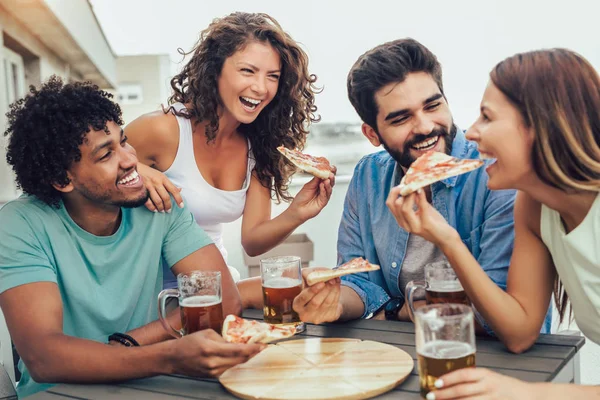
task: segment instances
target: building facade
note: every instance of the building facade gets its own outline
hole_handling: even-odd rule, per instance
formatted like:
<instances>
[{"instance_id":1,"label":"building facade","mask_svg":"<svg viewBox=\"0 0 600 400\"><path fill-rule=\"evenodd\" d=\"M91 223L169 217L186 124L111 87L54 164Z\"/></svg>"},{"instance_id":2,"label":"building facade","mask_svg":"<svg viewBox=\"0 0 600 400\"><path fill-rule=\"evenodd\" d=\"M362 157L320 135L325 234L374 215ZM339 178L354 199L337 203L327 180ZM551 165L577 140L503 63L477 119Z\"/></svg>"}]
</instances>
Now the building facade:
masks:
<instances>
[{"instance_id":1,"label":"building facade","mask_svg":"<svg viewBox=\"0 0 600 400\"><path fill-rule=\"evenodd\" d=\"M116 88L116 58L97 20L90 3L86 0L0 0L0 133L6 130L6 114L10 104L24 95L30 85L38 85L54 73L68 81L89 80L104 88L111 89ZM15 198L18 193L15 186L13 177L5 159L6 138L0 134L0 204Z\"/></svg>"},{"instance_id":2,"label":"building facade","mask_svg":"<svg viewBox=\"0 0 600 400\"><path fill-rule=\"evenodd\" d=\"M145 113L160 109L162 105L166 105L167 99L170 93L171 63L168 54L158 54L154 55L139 55L119 56L116 61L118 85L116 99L120 105L123 112L123 120L126 125L136 118Z\"/></svg>"}]
</instances>

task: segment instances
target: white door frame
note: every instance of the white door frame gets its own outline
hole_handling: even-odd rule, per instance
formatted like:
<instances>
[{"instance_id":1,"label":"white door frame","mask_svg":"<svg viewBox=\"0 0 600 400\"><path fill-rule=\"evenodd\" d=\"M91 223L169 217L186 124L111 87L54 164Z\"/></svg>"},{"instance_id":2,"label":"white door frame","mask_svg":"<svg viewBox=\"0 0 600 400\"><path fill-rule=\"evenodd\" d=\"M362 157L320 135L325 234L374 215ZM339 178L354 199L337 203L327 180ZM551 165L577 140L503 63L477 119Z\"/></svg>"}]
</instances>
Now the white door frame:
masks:
<instances>
[{"instance_id":1,"label":"white door frame","mask_svg":"<svg viewBox=\"0 0 600 400\"><path fill-rule=\"evenodd\" d=\"M3 48L4 70L5 74L4 79L6 86L6 91L5 95L7 100L7 104L11 104L20 98L25 95L25 79L24 64L22 56L15 52L5 47Z\"/></svg>"}]
</instances>

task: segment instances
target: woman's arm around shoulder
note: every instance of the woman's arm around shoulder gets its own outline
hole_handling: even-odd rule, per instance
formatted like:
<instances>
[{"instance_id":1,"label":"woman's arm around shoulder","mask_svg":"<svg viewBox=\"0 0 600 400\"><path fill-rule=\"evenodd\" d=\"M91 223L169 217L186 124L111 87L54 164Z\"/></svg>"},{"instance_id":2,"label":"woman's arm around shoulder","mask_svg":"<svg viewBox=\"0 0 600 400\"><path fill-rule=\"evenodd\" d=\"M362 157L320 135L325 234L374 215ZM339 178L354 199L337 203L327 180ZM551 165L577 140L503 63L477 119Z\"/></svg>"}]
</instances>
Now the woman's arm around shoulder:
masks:
<instances>
[{"instance_id":1,"label":"woman's arm around shoulder","mask_svg":"<svg viewBox=\"0 0 600 400\"><path fill-rule=\"evenodd\" d=\"M177 121L173 115L166 114L162 111L156 111L141 116L127 125L124 131L130 143L136 151L139 162L137 168L138 172L142 177L150 195L145 207L154 212L168 212L172 209L171 194L179 206L183 208L183 199L180 194L180 190L163 174L172 164L177 154L179 142L179 130Z\"/></svg>"}]
</instances>

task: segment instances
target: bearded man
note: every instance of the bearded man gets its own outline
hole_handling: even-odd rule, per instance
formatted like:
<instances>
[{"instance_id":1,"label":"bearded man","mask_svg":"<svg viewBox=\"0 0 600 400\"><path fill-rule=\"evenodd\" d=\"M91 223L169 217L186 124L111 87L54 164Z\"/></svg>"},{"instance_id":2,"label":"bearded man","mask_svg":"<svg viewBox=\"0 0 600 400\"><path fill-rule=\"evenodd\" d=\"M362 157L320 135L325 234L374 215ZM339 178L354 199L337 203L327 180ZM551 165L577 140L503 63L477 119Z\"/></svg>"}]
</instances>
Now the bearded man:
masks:
<instances>
[{"instance_id":1,"label":"bearded man","mask_svg":"<svg viewBox=\"0 0 600 400\"><path fill-rule=\"evenodd\" d=\"M405 298L405 285L412 280L423 280L425 264L444 260L444 255L435 245L402 229L386 205L386 200L391 189L398 184L413 161L431 149L463 159L478 159L479 155L476 144L466 141L464 133L454 123L443 88L441 66L434 54L414 39L400 39L377 46L360 56L349 72L347 86L349 99L363 122L362 133L375 146L383 146L385 150L365 157L356 166L346 197L338 237L338 264L345 263L355 257L363 257L370 262L382 266L379 271L350 275L342 278L341 309L339 320L376 317L397 320L410 320ZM515 190L490 191L487 187L488 177L483 167L467 174L451 177L425 188L428 200L460 234L464 242L490 278L500 287L505 289L514 240L513 211ZM549 312L542 332L549 332L551 321ZM488 333L492 333L475 310L478 322Z\"/></svg>"}]
</instances>

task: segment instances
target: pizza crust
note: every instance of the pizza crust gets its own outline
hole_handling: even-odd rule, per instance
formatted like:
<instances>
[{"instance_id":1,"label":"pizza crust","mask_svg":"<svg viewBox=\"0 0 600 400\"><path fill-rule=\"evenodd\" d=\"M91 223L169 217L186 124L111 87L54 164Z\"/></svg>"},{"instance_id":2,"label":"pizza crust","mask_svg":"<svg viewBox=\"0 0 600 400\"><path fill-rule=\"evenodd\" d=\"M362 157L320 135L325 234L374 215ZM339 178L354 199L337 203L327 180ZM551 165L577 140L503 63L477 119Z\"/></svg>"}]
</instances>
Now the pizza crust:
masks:
<instances>
[{"instance_id":1,"label":"pizza crust","mask_svg":"<svg viewBox=\"0 0 600 400\"><path fill-rule=\"evenodd\" d=\"M263 322L252 320L247 320L231 314L224 319L222 331L222 336L227 342L236 343L269 343L278 340L291 337L296 333L296 327L292 325L277 326Z\"/></svg>"},{"instance_id":2,"label":"pizza crust","mask_svg":"<svg viewBox=\"0 0 600 400\"><path fill-rule=\"evenodd\" d=\"M352 260L336 268L329 270L319 270L310 272L306 277L306 282L309 287L320 282L324 282L334 278L356 273L375 271L380 269L379 265L372 264L360 257ZM356 263L356 266L351 265Z\"/></svg>"},{"instance_id":3,"label":"pizza crust","mask_svg":"<svg viewBox=\"0 0 600 400\"><path fill-rule=\"evenodd\" d=\"M280 146L276 149L282 154L294 165L304 171L314 176L324 180L329 179L330 173L334 172L334 169L326 158L322 157L313 157L295 150L288 149L283 146ZM312 161L312 163L306 160L297 159L298 156L304 156L318 161L318 165L323 165L326 169L320 169L315 167L316 161Z\"/></svg>"},{"instance_id":4,"label":"pizza crust","mask_svg":"<svg viewBox=\"0 0 600 400\"><path fill-rule=\"evenodd\" d=\"M320 170L312 166L304 165L306 166L301 166L297 164L292 161L295 165L303 170L308 173L314 176L324 180L329 178L330 172L328 171Z\"/></svg>"},{"instance_id":5,"label":"pizza crust","mask_svg":"<svg viewBox=\"0 0 600 400\"><path fill-rule=\"evenodd\" d=\"M485 163L481 160L467 159L459 159L440 152L429 151L415 160L403 177L399 185L401 196L406 196L420 189L428 186L436 182L474 170L480 167Z\"/></svg>"}]
</instances>

